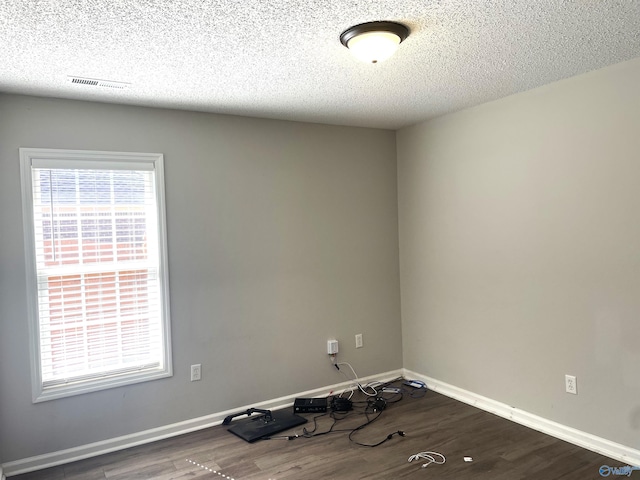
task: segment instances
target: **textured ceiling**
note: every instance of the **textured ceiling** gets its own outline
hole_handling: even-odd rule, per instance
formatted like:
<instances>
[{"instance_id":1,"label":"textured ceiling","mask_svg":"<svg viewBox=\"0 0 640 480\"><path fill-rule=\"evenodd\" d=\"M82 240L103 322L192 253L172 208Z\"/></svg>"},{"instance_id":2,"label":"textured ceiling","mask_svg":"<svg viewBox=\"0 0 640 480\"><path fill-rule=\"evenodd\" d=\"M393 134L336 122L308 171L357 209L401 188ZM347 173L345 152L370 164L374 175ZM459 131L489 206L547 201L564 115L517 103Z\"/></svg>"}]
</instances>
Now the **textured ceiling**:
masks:
<instances>
[{"instance_id":1,"label":"textured ceiling","mask_svg":"<svg viewBox=\"0 0 640 480\"><path fill-rule=\"evenodd\" d=\"M396 128L640 56L640 0L163 0L0 0L0 92L17 93L347 125ZM374 20L394 20L408 25L412 33L392 59L376 65L358 63L339 42L339 34L351 25ZM131 83L128 89L103 88L69 83L68 75Z\"/></svg>"}]
</instances>

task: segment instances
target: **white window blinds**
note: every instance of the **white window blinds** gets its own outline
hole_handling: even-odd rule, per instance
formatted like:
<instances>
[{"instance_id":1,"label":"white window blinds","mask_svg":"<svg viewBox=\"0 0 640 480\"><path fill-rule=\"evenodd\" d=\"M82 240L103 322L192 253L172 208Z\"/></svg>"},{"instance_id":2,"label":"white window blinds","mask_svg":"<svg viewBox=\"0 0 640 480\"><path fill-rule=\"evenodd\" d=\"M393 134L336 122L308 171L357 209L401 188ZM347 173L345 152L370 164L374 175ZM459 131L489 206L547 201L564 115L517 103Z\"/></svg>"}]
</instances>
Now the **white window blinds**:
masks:
<instances>
[{"instance_id":1,"label":"white window blinds","mask_svg":"<svg viewBox=\"0 0 640 480\"><path fill-rule=\"evenodd\" d=\"M35 285L36 334L35 344L38 398L56 392L80 393L170 374L168 351L168 310L164 244L163 197L157 168L161 168L161 157L153 156L154 161L139 161L106 152L86 152L88 158L74 157L83 153L53 151L57 159L35 148L23 153L23 176L29 180L30 219Z\"/></svg>"}]
</instances>

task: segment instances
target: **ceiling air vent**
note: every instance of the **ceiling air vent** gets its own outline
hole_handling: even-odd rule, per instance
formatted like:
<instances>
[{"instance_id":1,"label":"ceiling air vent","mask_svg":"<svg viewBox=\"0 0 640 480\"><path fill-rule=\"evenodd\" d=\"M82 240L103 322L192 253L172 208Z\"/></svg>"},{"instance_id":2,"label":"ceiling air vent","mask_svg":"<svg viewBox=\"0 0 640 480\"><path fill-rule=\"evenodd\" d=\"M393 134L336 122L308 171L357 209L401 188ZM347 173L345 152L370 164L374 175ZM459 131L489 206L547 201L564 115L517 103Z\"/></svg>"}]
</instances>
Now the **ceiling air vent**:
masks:
<instances>
[{"instance_id":1,"label":"ceiling air vent","mask_svg":"<svg viewBox=\"0 0 640 480\"><path fill-rule=\"evenodd\" d=\"M124 82L106 80L69 76L68 79L71 83L81 85L101 87L109 88L122 89L126 88L131 84Z\"/></svg>"}]
</instances>

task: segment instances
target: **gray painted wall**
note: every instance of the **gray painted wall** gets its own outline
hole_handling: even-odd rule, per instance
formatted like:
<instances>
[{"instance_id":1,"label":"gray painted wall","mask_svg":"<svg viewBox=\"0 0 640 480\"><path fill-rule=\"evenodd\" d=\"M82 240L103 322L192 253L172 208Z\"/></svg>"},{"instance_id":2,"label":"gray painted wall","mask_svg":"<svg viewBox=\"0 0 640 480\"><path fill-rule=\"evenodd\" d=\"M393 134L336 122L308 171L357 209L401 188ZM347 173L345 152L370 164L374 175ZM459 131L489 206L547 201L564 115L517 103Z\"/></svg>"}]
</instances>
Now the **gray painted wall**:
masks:
<instances>
[{"instance_id":1,"label":"gray painted wall","mask_svg":"<svg viewBox=\"0 0 640 480\"><path fill-rule=\"evenodd\" d=\"M325 350L328 337L340 339L340 359L351 363L361 377L402 367L397 221L396 148L394 131L328 126L0 94L0 266L0 461L9 462L193 418L344 381L344 377L332 368ZM166 185L174 376L166 379L32 405L31 400L26 310L25 276L18 147L34 147L155 152L164 153ZM189 382L189 365L202 362L203 381ZM364 348L355 350L354 334L364 333Z\"/></svg>"},{"instance_id":2,"label":"gray painted wall","mask_svg":"<svg viewBox=\"0 0 640 480\"><path fill-rule=\"evenodd\" d=\"M399 224L404 367L578 429L639 449L640 425L640 239L640 60L635 60L398 131ZM564 374L577 375L578 396L564 394Z\"/></svg>"}]
</instances>

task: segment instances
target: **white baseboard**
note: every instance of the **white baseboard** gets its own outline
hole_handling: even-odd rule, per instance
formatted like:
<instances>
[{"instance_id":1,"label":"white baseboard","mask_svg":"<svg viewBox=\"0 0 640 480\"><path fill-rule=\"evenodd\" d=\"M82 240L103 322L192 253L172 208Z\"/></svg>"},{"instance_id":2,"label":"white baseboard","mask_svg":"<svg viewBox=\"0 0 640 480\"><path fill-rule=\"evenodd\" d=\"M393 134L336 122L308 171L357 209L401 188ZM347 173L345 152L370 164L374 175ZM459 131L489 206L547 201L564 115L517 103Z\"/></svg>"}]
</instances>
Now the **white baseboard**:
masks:
<instances>
[{"instance_id":1,"label":"white baseboard","mask_svg":"<svg viewBox=\"0 0 640 480\"><path fill-rule=\"evenodd\" d=\"M635 449L552 421L508 405L406 369L402 371L404 377L423 381L429 389L523 425L541 432L632 466L640 466L640 450Z\"/></svg>"},{"instance_id":2,"label":"white baseboard","mask_svg":"<svg viewBox=\"0 0 640 480\"><path fill-rule=\"evenodd\" d=\"M226 416L252 407L276 410L291 406L295 398L304 397L326 396L329 391L337 391L348 387L352 382L344 382L337 384L298 393L197 418L148 430L68 449L10 462L0 465L0 480L6 480L5 475L11 476L51 467L132 447L211 427L220 424ZM640 466L640 451L579 430L568 427L516 408L418 373L405 369L361 378L361 382L387 381L400 376L423 381L429 389L536 430L595 452L629 465Z\"/></svg>"},{"instance_id":3,"label":"white baseboard","mask_svg":"<svg viewBox=\"0 0 640 480\"><path fill-rule=\"evenodd\" d=\"M275 410L292 406L295 398L306 397L326 396L329 391L338 391L349 387L353 382L342 382L342 383L302 392L254 404L242 406L229 410L169 425L89 444L5 463L0 466L0 473L4 470L5 475L11 476L51 467L116 451L184 434L221 424L226 416L251 408L258 408ZM401 369L358 379L363 383L378 381L389 381L402 375ZM3 475L0 480L5 480Z\"/></svg>"}]
</instances>

